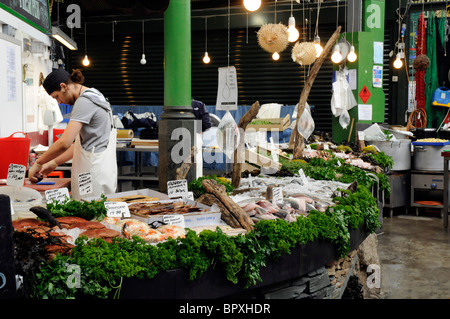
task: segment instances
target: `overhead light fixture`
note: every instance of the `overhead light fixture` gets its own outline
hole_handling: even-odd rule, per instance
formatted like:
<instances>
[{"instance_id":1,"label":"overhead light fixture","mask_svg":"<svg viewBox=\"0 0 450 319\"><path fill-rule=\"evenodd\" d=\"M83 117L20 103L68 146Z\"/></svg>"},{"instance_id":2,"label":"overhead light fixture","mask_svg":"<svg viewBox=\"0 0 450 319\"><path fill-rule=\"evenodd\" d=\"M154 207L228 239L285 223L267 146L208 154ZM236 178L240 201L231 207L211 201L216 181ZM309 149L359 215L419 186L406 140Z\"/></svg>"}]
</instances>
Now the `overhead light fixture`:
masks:
<instances>
[{"instance_id":1,"label":"overhead light fixture","mask_svg":"<svg viewBox=\"0 0 450 319\"><path fill-rule=\"evenodd\" d=\"M293 0L291 0L291 15L288 21L288 41L291 42L296 42L299 37L299 32L296 28L295 25L296 25L294 16L293 15Z\"/></svg>"},{"instance_id":2,"label":"overhead light fixture","mask_svg":"<svg viewBox=\"0 0 450 319\"><path fill-rule=\"evenodd\" d=\"M143 65L145 65L147 61L146 60L144 50L145 52L144 37L144 19L142 22L142 41L143 51L142 56L140 62Z\"/></svg>"},{"instance_id":3,"label":"overhead light fixture","mask_svg":"<svg viewBox=\"0 0 450 319\"><path fill-rule=\"evenodd\" d=\"M316 57L318 57L322 54L323 50L323 48L320 43L320 38L317 34L317 36L315 36L314 40L314 44L316 51Z\"/></svg>"},{"instance_id":4,"label":"overhead light fixture","mask_svg":"<svg viewBox=\"0 0 450 319\"><path fill-rule=\"evenodd\" d=\"M203 59L203 62L206 64L210 63L211 59L210 58L208 55L207 48L207 18L205 18L205 51Z\"/></svg>"},{"instance_id":5,"label":"overhead light fixture","mask_svg":"<svg viewBox=\"0 0 450 319\"><path fill-rule=\"evenodd\" d=\"M299 32L295 26L295 19L292 15L289 19L288 26L288 41L291 42L296 42L299 37Z\"/></svg>"},{"instance_id":6,"label":"overhead light fixture","mask_svg":"<svg viewBox=\"0 0 450 319\"><path fill-rule=\"evenodd\" d=\"M331 59L333 63L337 63L341 62L342 58L342 54L341 56L339 45L336 44L334 48L334 51L331 57Z\"/></svg>"},{"instance_id":7,"label":"overhead light fixture","mask_svg":"<svg viewBox=\"0 0 450 319\"><path fill-rule=\"evenodd\" d=\"M85 66L89 66L90 62L89 58L88 60L87 51L87 44L86 29L87 31L86 26L86 22L85 24L84 40L85 42L85 56L83 60L82 59L82 64Z\"/></svg>"},{"instance_id":8,"label":"overhead light fixture","mask_svg":"<svg viewBox=\"0 0 450 319\"><path fill-rule=\"evenodd\" d=\"M320 43L320 38L318 34L319 15L320 13L320 2L322 1L318 1L317 4L317 13L315 30L314 45L316 49L316 57L318 57L322 54L323 50L323 48Z\"/></svg>"},{"instance_id":9,"label":"overhead light fixture","mask_svg":"<svg viewBox=\"0 0 450 319\"><path fill-rule=\"evenodd\" d=\"M355 52L355 49L353 45L351 45L350 48L350 50L347 56L347 60L350 62L355 62L357 58L357 56Z\"/></svg>"},{"instance_id":10,"label":"overhead light fixture","mask_svg":"<svg viewBox=\"0 0 450 319\"><path fill-rule=\"evenodd\" d=\"M393 64L394 68L399 69L403 66L403 63L401 59L401 54L399 53L397 53L396 58Z\"/></svg>"},{"instance_id":11,"label":"overhead light fixture","mask_svg":"<svg viewBox=\"0 0 450 319\"><path fill-rule=\"evenodd\" d=\"M261 0L244 0L244 7L249 11L255 11L259 9L261 5Z\"/></svg>"},{"instance_id":12,"label":"overhead light fixture","mask_svg":"<svg viewBox=\"0 0 450 319\"><path fill-rule=\"evenodd\" d=\"M54 38L60 42L64 45L71 50L78 50L77 45L75 41L61 30L59 27L52 27L52 34L53 38Z\"/></svg>"},{"instance_id":13,"label":"overhead light fixture","mask_svg":"<svg viewBox=\"0 0 450 319\"><path fill-rule=\"evenodd\" d=\"M275 61L279 60L280 56L278 52L274 52L272 56L272 59Z\"/></svg>"}]
</instances>

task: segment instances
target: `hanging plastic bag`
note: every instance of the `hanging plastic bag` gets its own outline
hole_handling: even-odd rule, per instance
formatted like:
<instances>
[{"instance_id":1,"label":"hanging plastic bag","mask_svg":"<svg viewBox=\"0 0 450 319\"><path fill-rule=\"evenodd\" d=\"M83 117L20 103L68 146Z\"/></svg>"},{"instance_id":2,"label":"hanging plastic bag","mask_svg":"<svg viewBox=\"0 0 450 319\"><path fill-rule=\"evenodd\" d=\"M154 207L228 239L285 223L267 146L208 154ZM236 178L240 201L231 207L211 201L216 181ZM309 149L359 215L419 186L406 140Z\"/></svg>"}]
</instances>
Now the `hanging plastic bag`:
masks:
<instances>
[{"instance_id":1,"label":"hanging plastic bag","mask_svg":"<svg viewBox=\"0 0 450 319\"><path fill-rule=\"evenodd\" d=\"M348 112L347 109L343 109L339 118L339 123L343 129L346 129L348 126L350 122L350 117Z\"/></svg>"},{"instance_id":2,"label":"hanging plastic bag","mask_svg":"<svg viewBox=\"0 0 450 319\"><path fill-rule=\"evenodd\" d=\"M315 123L311 115L310 107L309 107L308 103L305 103L305 107L303 112L299 119L299 121L297 127L298 132L306 139L308 139L313 132L315 128Z\"/></svg>"},{"instance_id":3,"label":"hanging plastic bag","mask_svg":"<svg viewBox=\"0 0 450 319\"><path fill-rule=\"evenodd\" d=\"M237 124L228 109L219 124L217 131L217 137L216 135L218 147L223 151L225 155L229 158L233 155L234 151L237 147L239 141L240 135Z\"/></svg>"}]
</instances>

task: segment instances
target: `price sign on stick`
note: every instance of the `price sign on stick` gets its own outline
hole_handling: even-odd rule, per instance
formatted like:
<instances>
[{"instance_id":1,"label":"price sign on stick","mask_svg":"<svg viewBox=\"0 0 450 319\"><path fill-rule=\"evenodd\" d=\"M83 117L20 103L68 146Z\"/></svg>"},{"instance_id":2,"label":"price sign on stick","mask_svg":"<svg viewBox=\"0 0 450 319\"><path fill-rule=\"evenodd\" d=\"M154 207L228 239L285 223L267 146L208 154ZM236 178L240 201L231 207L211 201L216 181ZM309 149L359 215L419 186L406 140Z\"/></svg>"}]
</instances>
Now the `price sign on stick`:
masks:
<instances>
[{"instance_id":1,"label":"price sign on stick","mask_svg":"<svg viewBox=\"0 0 450 319\"><path fill-rule=\"evenodd\" d=\"M17 164L10 164L8 170L7 181L7 185L12 186L22 187L24 184L26 169L27 168L23 165Z\"/></svg>"},{"instance_id":2,"label":"price sign on stick","mask_svg":"<svg viewBox=\"0 0 450 319\"><path fill-rule=\"evenodd\" d=\"M299 169L299 173L301 180L303 184L304 185L308 184L308 181L306 176L303 170L304 169Z\"/></svg>"},{"instance_id":3,"label":"price sign on stick","mask_svg":"<svg viewBox=\"0 0 450 319\"><path fill-rule=\"evenodd\" d=\"M283 201L283 195L282 188L280 187L273 187L272 190L272 203L275 204Z\"/></svg>"},{"instance_id":4,"label":"price sign on stick","mask_svg":"<svg viewBox=\"0 0 450 319\"><path fill-rule=\"evenodd\" d=\"M170 198L185 197L188 192L187 179L182 179L184 180L176 180L168 181L167 184L167 193L169 197Z\"/></svg>"},{"instance_id":5,"label":"price sign on stick","mask_svg":"<svg viewBox=\"0 0 450 319\"><path fill-rule=\"evenodd\" d=\"M114 218L131 217L130 212L127 203L123 202L104 202L104 205L107 210L107 216L110 217Z\"/></svg>"},{"instance_id":6,"label":"price sign on stick","mask_svg":"<svg viewBox=\"0 0 450 319\"><path fill-rule=\"evenodd\" d=\"M79 193L80 195L84 195L88 194L93 193L92 177L90 172L85 172L87 173L82 173L78 175L78 179Z\"/></svg>"},{"instance_id":7,"label":"price sign on stick","mask_svg":"<svg viewBox=\"0 0 450 319\"><path fill-rule=\"evenodd\" d=\"M67 188L58 188L60 189L56 189L46 190L45 192L46 202L49 203L53 201L57 201L56 202L61 204L65 202L66 199L70 199L69 193Z\"/></svg>"}]
</instances>

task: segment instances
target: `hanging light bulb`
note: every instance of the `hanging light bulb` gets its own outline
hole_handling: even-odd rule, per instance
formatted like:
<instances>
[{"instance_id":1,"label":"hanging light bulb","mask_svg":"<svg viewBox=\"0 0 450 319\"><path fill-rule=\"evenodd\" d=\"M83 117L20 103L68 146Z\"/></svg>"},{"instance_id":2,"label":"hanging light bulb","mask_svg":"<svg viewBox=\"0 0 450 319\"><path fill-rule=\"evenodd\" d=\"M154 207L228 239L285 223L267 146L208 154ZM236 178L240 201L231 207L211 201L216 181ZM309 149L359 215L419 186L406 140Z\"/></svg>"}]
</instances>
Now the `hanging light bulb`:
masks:
<instances>
[{"instance_id":1,"label":"hanging light bulb","mask_svg":"<svg viewBox=\"0 0 450 319\"><path fill-rule=\"evenodd\" d=\"M323 50L323 48L320 43L320 38L317 34L317 36L315 36L314 40L314 44L316 51L316 57L318 57L322 54Z\"/></svg>"},{"instance_id":2,"label":"hanging light bulb","mask_svg":"<svg viewBox=\"0 0 450 319\"><path fill-rule=\"evenodd\" d=\"M82 59L82 64L85 66L89 66L90 62L90 60L89 60L87 55L86 54L83 60Z\"/></svg>"},{"instance_id":3,"label":"hanging light bulb","mask_svg":"<svg viewBox=\"0 0 450 319\"><path fill-rule=\"evenodd\" d=\"M342 58L342 56L340 52L339 45L335 45L333 55L332 53L331 59L333 63L337 63L341 62Z\"/></svg>"},{"instance_id":4,"label":"hanging light bulb","mask_svg":"<svg viewBox=\"0 0 450 319\"><path fill-rule=\"evenodd\" d=\"M203 58L203 62L206 64L210 63L211 60L209 56L208 57L208 52L205 52L205 54Z\"/></svg>"},{"instance_id":5,"label":"hanging light bulb","mask_svg":"<svg viewBox=\"0 0 450 319\"><path fill-rule=\"evenodd\" d=\"M351 45L350 48L350 50L347 56L347 60L350 62L355 62L357 58L357 56L355 52L355 49L353 45Z\"/></svg>"},{"instance_id":6,"label":"hanging light bulb","mask_svg":"<svg viewBox=\"0 0 450 319\"><path fill-rule=\"evenodd\" d=\"M145 65L147 61L146 60L145 55L143 52L140 62L142 65Z\"/></svg>"},{"instance_id":7,"label":"hanging light bulb","mask_svg":"<svg viewBox=\"0 0 450 319\"><path fill-rule=\"evenodd\" d=\"M399 69L403 66L403 63L401 59L401 54L399 53L397 53L396 58L393 64L394 68Z\"/></svg>"},{"instance_id":8,"label":"hanging light bulb","mask_svg":"<svg viewBox=\"0 0 450 319\"><path fill-rule=\"evenodd\" d=\"M276 61L279 60L280 56L278 52L274 52L272 56L272 59Z\"/></svg>"},{"instance_id":9,"label":"hanging light bulb","mask_svg":"<svg viewBox=\"0 0 450 319\"><path fill-rule=\"evenodd\" d=\"M299 32L295 26L295 18L292 16L291 16L288 21L288 41L291 42L296 42L299 37Z\"/></svg>"},{"instance_id":10,"label":"hanging light bulb","mask_svg":"<svg viewBox=\"0 0 450 319\"><path fill-rule=\"evenodd\" d=\"M244 7L249 11L254 11L258 10L261 5L261 0L244 0Z\"/></svg>"}]
</instances>

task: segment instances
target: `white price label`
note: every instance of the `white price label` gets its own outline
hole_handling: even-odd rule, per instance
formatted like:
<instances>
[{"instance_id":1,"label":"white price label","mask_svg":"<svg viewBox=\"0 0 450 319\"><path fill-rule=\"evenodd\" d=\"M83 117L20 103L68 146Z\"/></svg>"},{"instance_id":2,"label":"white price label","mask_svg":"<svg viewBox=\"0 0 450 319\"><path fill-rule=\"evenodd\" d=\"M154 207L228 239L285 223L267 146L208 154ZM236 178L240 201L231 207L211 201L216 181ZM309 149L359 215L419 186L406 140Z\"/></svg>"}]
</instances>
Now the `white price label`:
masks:
<instances>
[{"instance_id":1,"label":"white price label","mask_svg":"<svg viewBox=\"0 0 450 319\"><path fill-rule=\"evenodd\" d=\"M329 150L329 148L328 144L323 144L324 148L324 150Z\"/></svg>"},{"instance_id":2,"label":"white price label","mask_svg":"<svg viewBox=\"0 0 450 319\"><path fill-rule=\"evenodd\" d=\"M110 217L114 218L131 217L130 212L127 203L123 202L104 202L104 205L107 210L107 216Z\"/></svg>"},{"instance_id":3,"label":"white price label","mask_svg":"<svg viewBox=\"0 0 450 319\"><path fill-rule=\"evenodd\" d=\"M78 180L79 194L82 195L86 195L92 193L93 193L92 177L90 172L85 172L87 173L82 173L78 175Z\"/></svg>"},{"instance_id":4,"label":"white price label","mask_svg":"<svg viewBox=\"0 0 450 319\"><path fill-rule=\"evenodd\" d=\"M26 171L26 167L24 165L16 164L10 164L8 168L7 181L6 180L7 185L12 186L16 186L20 187L24 185L25 175Z\"/></svg>"},{"instance_id":5,"label":"white price label","mask_svg":"<svg viewBox=\"0 0 450 319\"><path fill-rule=\"evenodd\" d=\"M182 215L164 215L163 218L163 223L170 225L174 225L179 226L183 228L185 228L185 223L184 216Z\"/></svg>"},{"instance_id":6,"label":"white price label","mask_svg":"<svg viewBox=\"0 0 450 319\"><path fill-rule=\"evenodd\" d=\"M337 164L337 166L340 167L342 165L340 161L338 159Z\"/></svg>"},{"instance_id":7,"label":"white price label","mask_svg":"<svg viewBox=\"0 0 450 319\"><path fill-rule=\"evenodd\" d=\"M299 169L299 174L303 184L304 185L308 184L308 181L306 176L304 172L303 173L303 169Z\"/></svg>"},{"instance_id":8,"label":"white price label","mask_svg":"<svg viewBox=\"0 0 450 319\"><path fill-rule=\"evenodd\" d=\"M61 204L65 202L67 200L65 199L70 199L70 197L69 192L67 188L57 188L59 189L55 189L47 190L45 192L46 202L49 203L53 201L57 201L56 202Z\"/></svg>"},{"instance_id":9,"label":"white price label","mask_svg":"<svg viewBox=\"0 0 450 319\"><path fill-rule=\"evenodd\" d=\"M176 180L168 181L167 184L167 193L169 197L170 198L174 198L181 197L185 196L188 192L187 179L182 179L184 180Z\"/></svg>"},{"instance_id":10,"label":"white price label","mask_svg":"<svg viewBox=\"0 0 450 319\"><path fill-rule=\"evenodd\" d=\"M312 151L311 147L308 143L306 146L307 151Z\"/></svg>"},{"instance_id":11,"label":"white price label","mask_svg":"<svg viewBox=\"0 0 450 319\"><path fill-rule=\"evenodd\" d=\"M275 204L283 201L283 192L281 187L275 187L273 188L272 189L272 203Z\"/></svg>"},{"instance_id":12,"label":"white price label","mask_svg":"<svg viewBox=\"0 0 450 319\"><path fill-rule=\"evenodd\" d=\"M192 191L187 192L186 194L184 194L182 198L185 199L194 201L194 196Z\"/></svg>"}]
</instances>

